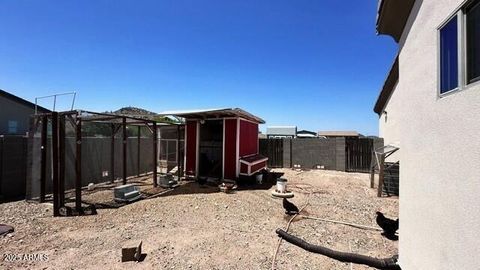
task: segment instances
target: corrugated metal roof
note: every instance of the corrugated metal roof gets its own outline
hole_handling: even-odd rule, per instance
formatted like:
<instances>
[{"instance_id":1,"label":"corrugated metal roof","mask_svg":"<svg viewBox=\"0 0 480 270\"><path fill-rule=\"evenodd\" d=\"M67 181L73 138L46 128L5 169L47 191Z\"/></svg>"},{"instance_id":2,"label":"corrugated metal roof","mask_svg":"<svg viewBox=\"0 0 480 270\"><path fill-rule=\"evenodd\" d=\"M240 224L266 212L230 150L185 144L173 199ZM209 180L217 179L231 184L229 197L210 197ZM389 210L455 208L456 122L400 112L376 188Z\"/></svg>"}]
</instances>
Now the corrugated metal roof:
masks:
<instances>
[{"instance_id":1,"label":"corrugated metal roof","mask_svg":"<svg viewBox=\"0 0 480 270\"><path fill-rule=\"evenodd\" d=\"M262 124L266 122L259 117L256 116L239 108L218 108L214 109L206 109L184 110L179 110L165 111L158 114L166 116L169 115L176 116L188 119L189 118L213 118L236 117L240 117Z\"/></svg>"},{"instance_id":2,"label":"corrugated metal roof","mask_svg":"<svg viewBox=\"0 0 480 270\"><path fill-rule=\"evenodd\" d=\"M296 126L269 126L268 128L267 126L266 133L267 135L286 136L296 136L297 128Z\"/></svg>"}]
</instances>

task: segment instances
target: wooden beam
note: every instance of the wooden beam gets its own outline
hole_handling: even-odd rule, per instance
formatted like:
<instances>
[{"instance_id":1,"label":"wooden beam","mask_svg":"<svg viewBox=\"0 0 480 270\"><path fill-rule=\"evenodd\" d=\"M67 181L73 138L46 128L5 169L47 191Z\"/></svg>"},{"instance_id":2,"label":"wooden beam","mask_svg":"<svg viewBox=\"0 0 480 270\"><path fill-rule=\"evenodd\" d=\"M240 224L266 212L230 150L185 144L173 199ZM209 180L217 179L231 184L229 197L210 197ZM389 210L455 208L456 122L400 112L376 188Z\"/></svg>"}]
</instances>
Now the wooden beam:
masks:
<instances>
[{"instance_id":1,"label":"wooden beam","mask_svg":"<svg viewBox=\"0 0 480 270\"><path fill-rule=\"evenodd\" d=\"M180 127L181 126L177 125L177 150L176 148L177 156L177 171L178 179L176 180L180 181L181 173L182 169L183 169L181 165L180 147Z\"/></svg>"},{"instance_id":2,"label":"wooden beam","mask_svg":"<svg viewBox=\"0 0 480 270\"><path fill-rule=\"evenodd\" d=\"M384 167L385 155L382 154L379 160L379 180L377 193L377 197L381 197L382 196L384 180Z\"/></svg>"},{"instance_id":3,"label":"wooden beam","mask_svg":"<svg viewBox=\"0 0 480 270\"><path fill-rule=\"evenodd\" d=\"M47 156L47 139L48 133L47 135L48 123L48 116L44 115L46 116L42 116L41 142L41 159L40 164L41 162L40 175L40 201L41 203L45 202L46 182L46 172L47 160L46 162Z\"/></svg>"},{"instance_id":4,"label":"wooden beam","mask_svg":"<svg viewBox=\"0 0 480 270\"><path fill-rule=\"evenodd\" d=\"M59 130L58 135L59 133L59 142L58 146L59 156L59 187L58 185L59 191L59 207L63 207L65 204L65 115L60 115L59 118L58 128Z\"/></svg>"},{"instance_id":5,"label":"wooden beam","mask_svg":"<svg viewBox=\"0 0 480 270\"><path fill-rule=\"evenodd\" d=\"M374 188L375 169L376 165L376 155L375 151L372 151L372 158L370 166L370 188Z\"/></svg>"},{"instance_id":6,"label":"wooden beam","mask_svg":"<svg viewBox=\"0 0 480 270\"><path fill-rule=\"evenodd\" d=\"M152 126L153 132L153 183L154 187L157 187L157 175L158 157L157 158L158 151L158 145L157 140L158 142L157 131L157 127L156 123L153 123L153 128Z\"/></svg>"},{"instance_id":7,"label":"wooden beam","mask_svg":"<svg viewBox=\"0 0 480 270\"><path fill-rule=\"evenodd\" d=\"M53 212L54 216L59 216L59 189L58 185L59 179L59 168L58 163L59 159L58 146L59 139L58 128L58 112L52 112L52 168L53 168L52 172L53 194Z\"/></svg>"},{"instance_id":8,"label":"wooden beam","mask_svg":"<svg viewBox=\"0 0 480 270\"><path fill-rule=\"evenodd\" d=\"M110 154L111 154L110 159L110 172L111 174L110 179L111 183L113 183L115 179L115 135L118 130L117 129L115 125L115 124L112 123L111 126L111 131L112 131L111 135Z\"/></svg>"},{"instance_id":9,"label":"wooden beam","mask_svg":"<svg viewBox=\"0 0 480 270\"><path fill-rule=\"evenodd\" d=\"M80 213L82 212L81 195L82 179L82 168L81 170L82 164L82 120L79 118L76 123L76 143L75 166L75 175L76 173L75 182L75 206L76 210Z\"/></svg>"},{"instance_id":10,"label":"wooden beam","mask_svg":"<svg viewBox=\"0 0 480 270\"><path fill-rule=\"evenodd\" d=\"M123 138L122 142L123 146L123 155L122 160L123 168L123 184L126 184L127 182L127 136L126 121L126 117L123 117L122 120Z\"/></svg>"},{"instance_id":11,"label":"wooden beam","mask_svg":"<svg viewBox=\"0 0 480 270\"><path fill-rule=\"evenodd\" d=\"M141 146L140 148L141 134L141 128L139 125L137 128L137 176L140 176L140 154Z\"/></svg>"}]
</instances>

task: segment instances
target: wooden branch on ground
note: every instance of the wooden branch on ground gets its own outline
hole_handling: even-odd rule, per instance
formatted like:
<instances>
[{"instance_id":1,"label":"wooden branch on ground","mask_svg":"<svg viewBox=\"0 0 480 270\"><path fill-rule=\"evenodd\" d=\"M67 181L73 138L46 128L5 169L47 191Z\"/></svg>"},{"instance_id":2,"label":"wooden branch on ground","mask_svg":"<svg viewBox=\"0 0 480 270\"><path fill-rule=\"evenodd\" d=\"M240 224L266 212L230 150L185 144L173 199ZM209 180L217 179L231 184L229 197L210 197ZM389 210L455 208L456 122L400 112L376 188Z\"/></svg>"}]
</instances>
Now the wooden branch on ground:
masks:
<instances>
[{"instance_id":1,"label":"wooden branch on ground","mask_svg":"<svg viewBox=\"0 0 480 270\"><path fill-rule=\"evenodd\" d=\"M379 259L359 254L336 251L325 247L311 244L299 238L288 233L281 229L277 229L276 232L280 237L290 243L310 252L323 255L328 257L342 262L360 264L365 265L379 269L386 270L401 270L400 266L396 263L397 261L397 255L390 258L383 258Z\"/></svg>"}]
</instances>

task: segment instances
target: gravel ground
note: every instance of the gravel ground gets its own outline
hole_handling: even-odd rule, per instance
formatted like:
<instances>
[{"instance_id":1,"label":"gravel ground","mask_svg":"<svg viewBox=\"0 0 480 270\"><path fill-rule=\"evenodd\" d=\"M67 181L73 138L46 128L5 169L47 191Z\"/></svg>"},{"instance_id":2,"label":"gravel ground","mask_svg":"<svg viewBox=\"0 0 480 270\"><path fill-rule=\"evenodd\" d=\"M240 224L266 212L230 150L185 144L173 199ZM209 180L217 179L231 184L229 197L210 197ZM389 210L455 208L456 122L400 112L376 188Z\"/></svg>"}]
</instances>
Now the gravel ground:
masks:
<instances>
[{"instance_id":1,"label":"gravel ground","mask_svg":"<svg viewBox=\"0 0 480 270\"><path fill-rule=\"evenodd\" d=\"M14 226L16 232L0 238L0 269L219 269L271 269L272 257L278 242L275 232L276 228L284 228L287 222L280 200L271 196L272 189L242 190L231 194L219 193L215 187L200 188L196 183L188 182L161 197L144 200L116 209L100 209L95 216L53 218L51 204L36 204L22 201L0 204L0 222ZM391 217L398 216L398 198L377 198L375 190L369 188L369 174L348 173L320 170L299 172L287 169L281 169L288 181L288 187L296 194L292 201L300 208L308 200L309 204L305 209L305 215L375 226L375 211L379 210ZM289 232L312 243L343 251L348 251L376 257L389 257L397 253L397 244L382 237L379 232L366 230L314 220L299 218L291 224ZM276 269L351 269L349 264L338 262L320 255L309 253L284 241L280 247L276 263ZM121 248L126 242L143 241L143 251L146 255L143 262L121 262ZM44 260L5 261L7 254L45 254ZM370 269L360 265L353 265L353 269Z\"/></svg>"}]
</instances>

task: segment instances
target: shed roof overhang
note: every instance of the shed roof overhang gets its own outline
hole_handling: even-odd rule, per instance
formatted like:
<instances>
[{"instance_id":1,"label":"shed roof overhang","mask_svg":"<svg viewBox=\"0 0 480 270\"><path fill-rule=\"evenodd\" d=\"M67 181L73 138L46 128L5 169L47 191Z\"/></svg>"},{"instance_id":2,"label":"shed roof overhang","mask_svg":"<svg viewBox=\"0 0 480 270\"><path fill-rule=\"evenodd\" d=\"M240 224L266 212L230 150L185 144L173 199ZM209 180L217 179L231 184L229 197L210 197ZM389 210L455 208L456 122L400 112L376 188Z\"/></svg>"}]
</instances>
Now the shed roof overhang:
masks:
<instances>
[{"instance_id":1,"label":"shed roof overhang","mask_svg":"<svg viewBox=\"0 0 480 270\"><path fill-rule=\"evenodd\" d=\"M188 119L207 119L216 118L239 117L261 124L263 124L266 122L262 119L239 108L220 108L218 109L214 109L192 110L168 111L163 112L158 115L165 116L174 116L183 118Z\"/></svg>"},{"instance_id":2,"label":"shed roof overhang","mask_svg":"<svg viewBox=\"0 0 480 270\"><path fill-rule=\"evenodd\" d=\"M398 56L397 56L392 66L377 100L374 107L374 112L376 113L380 116L383 111L385 106L394 90L396 84L397 84L399 76L399 60Z\"/></svg>"},{"instance_id":3,"label":"shed roof overhang","mask_svg":"<svg viewBox=\"0 0 480 270\"><path fill-rule=\"evenodd\" d=\"M379 0L378 5L376 27L377 33L391 36L398 43L400 39L409 16L413 6L416 0Z\"/></svg>"}]
</instances>

